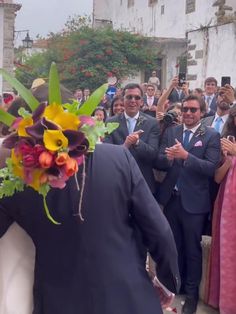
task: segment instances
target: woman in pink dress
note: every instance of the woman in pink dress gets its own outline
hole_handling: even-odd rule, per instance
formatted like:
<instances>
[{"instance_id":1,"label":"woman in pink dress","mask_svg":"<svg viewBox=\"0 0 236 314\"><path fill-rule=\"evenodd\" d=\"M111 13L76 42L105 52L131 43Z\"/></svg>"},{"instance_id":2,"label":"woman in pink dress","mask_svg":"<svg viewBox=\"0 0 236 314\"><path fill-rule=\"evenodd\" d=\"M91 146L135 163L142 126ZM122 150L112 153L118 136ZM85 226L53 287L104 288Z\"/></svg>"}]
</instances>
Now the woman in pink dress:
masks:
<instances>
[{"instance_id":1,"label":"woman in pink dress","mask_svg":"<svg viewBox=\"0 0 236 314\"><path fill-rule=\"evenodd\" d=\"M220 187L214 209L212 232L212 242L210 263L209 286L208 303L214 307L219 308L221 314L231 314L236 313L235 299L236 291L236 206L236 144L235 140L236 136L236 105L231 109L227 123L226 131L221 141L222 150L224 157L223 162L216 172L215 177L216 182L220 183Z\"/></svg>"}]
</instances>

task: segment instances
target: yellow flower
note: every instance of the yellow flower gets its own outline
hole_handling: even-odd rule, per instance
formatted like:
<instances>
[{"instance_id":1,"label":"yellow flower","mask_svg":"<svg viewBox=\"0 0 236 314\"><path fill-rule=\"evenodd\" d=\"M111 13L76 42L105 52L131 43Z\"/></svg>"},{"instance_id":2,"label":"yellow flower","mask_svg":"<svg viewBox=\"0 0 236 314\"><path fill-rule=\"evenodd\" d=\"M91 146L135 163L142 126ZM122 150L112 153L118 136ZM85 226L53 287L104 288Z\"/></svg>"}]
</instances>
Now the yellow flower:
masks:
<instances>
[{"instance_id":1,"label":"yellow flower","mask_svg":"<svg viewBox=\"0 0 236 314\"><path fill-rule=\"evenodd\" d=\"M32 182L27 185L31 186L34 190L39 191L41 185L41 181L40 179L44 171L44 169L36 169L32 171Z\"/></svg>"},{"instance_id":2,"label":"yellow flower","mask_svg":"<svg viewBox=\"0 0 236 314\"><path fill-rule=\"evenodd\" d=\"M22 119L19 124L18 129L18 135L23 137L27 137L29 136L26 132L25 128L33 125L33 119L31 117L27 117L23 119Z\"/></svg>"},{"instance_id":3,"label":"yellow flower","mask_svg":"<svg viewBox=\"0 0 236 314\"><path fill-rule=\"evenodd\" d=\"M24 179L24 170L23 166L21 162L22 161L22 157L21 154L17 154L16 156L14 149L13 148L11 152L12 166L12 170L14 175L23 179Z\"/></svg>"},{"instance_id":4,"label":"yellow flower","mask_svg":"<svg viewBox=\"0 0 236 314\"><path fill-rule=\"evenodd\" d=\"M46 119L53 121L55 116L56 117L59 113L59 115L63 113L64 111L62 106L55 103L51 104L46 107L44 112L43 115Z\"/></svg>"},{"instance_id":5,"label":"yellow flower","mask_svg":"<svg viewBox=\"0 0 236 314\"><path fill-rule=\"evenodd\" d=\"M43 139L45 147L50 151L57 151L68 147L68 140L63 134L61 130L48 130L44 131Z\"/></svg>"},{"instance_id":6,"label":"yellow flower","mask_svg":"<svg viewBox=\"0 0 236 314\"><path fill-rule=\"evenodd\" d=\"M63 130L67 129L74 130L78 130L78 127L80 122L77 116L71 113L67 112L65 112L62 106L54 103L50 105L46 107L46 108L43 115L46 119L51 121L56 124Z\"/></svg>"}]
</instances>

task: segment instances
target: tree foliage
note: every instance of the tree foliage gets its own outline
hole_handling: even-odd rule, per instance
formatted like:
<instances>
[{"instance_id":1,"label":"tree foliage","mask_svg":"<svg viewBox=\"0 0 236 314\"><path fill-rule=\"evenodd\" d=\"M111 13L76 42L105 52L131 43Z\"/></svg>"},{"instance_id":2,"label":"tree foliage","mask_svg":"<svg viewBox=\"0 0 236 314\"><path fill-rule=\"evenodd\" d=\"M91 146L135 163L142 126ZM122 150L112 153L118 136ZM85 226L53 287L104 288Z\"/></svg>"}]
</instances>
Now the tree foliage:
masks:
<instances>
[{"instance_id":1,"label":"tree foliage","mask_svg":"<svg viewBox=\"0 0 236 314\"><path fill-rule=\"evenodd\" d=\"M155 61L157 57L157 53L150 44L150 39L137 34L132 34L126 31L116 31L109 27L97 29L93 29L90 25L88 19L81 17L77 17L69 19L65 26L64 30L58 33L50 33L48 40L49 45L47 51L43 53L34 55L25 62L26 67L17 69L16 76L24 83L29 86L29 78L32 80L37 77L44 77L48 71L52 61L56 62L59 71L61 82L67 87L74 91L77 87L94 89L105 82L109 76L116 76L119 80L128 75L133 75L139 70L150 70L155 68Z\"/></svg>"}]
</instances>

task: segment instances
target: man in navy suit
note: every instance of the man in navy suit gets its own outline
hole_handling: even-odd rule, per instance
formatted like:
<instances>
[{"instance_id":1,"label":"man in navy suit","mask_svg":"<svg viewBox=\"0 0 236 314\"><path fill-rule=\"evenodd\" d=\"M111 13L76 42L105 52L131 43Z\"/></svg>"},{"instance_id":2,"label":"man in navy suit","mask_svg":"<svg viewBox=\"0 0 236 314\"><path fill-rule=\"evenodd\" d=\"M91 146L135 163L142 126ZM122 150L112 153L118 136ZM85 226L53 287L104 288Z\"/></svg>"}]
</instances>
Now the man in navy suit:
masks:
<instances>
[{"instance_id":1,"label":"man in navy suit","mask_svg":"<svg viewBox=\"0 0 236 314\"><path fill-rule=\"evenodd\" d=\"M204 100L207 106L207 111L206 116L210 116L215 114L217 107L217 98L216 94L217 90L217 80L213 77L209 77L207 78L206 79L204 83L205 91L205 93Z\"/></svg>"},{"instance_id":2,"label":"man in navy suit","mask_svg":"<svg viewBox=\"0 0 236 314\"><path fill-rule=\"evenodd\" d=\"M177 292L180 282L177 261L177 253L172 232L167 221L150 191L134 159L126 148L120 146L102 144L96 147L95 152L86 159L86 178L82 202L82 214L85 221L80 221L77 215L80 197L74 177L70 179L63 190L51 189L47 197L47 203L55 219L62 224L56 226L50 222L44 213L42 197L31 188L0 200L0 237L4 234L14 220L29 234L36 247L34 294L34 314L144 314L162 314L160 300L145 269L145 263L142 258L140 243L136 236L136 227L138 228L151 255L157 264L157 277L170 291Z\"/></svg>"},{"instance_id":3,"label":"man in navy suit","mask_svg":"<svg viewBox=\"0 0 236 314\"><path fill-rule=\"evenodd\" d=\"M204 105L198 97L190 95L186 98L182 104L183 124L167 129L163 136L162 143L160 149L159 164L163 167L170 165L166 177L160 187L158 193L158 200L164 207L164 212L172 228L176 243L179 256L179 264L182 282L186 295L186 299L183 309L183 314L192 314L196 311L198 299L198 290L201 278L202 266L202 255L200 241L206 218L211 208L209 188L209 178L213 176L220 159L220 134L211 128L201 125L200 119L204 109Z\"/></svg>"},{"instance_id":4,"label":"man in navy suit","mask_svg":"<svg viewBox=\"0 0 236 314\"><path fill-rule=\"evenodd\" d=\"M106 122L118 122L119 126L116 130L106 137L105 136L104 142L117 145L123 145L128 148L138 164L142 173L152 192L154 193L156 187L152 164L156 157L158 152L159 138L160 131L157 120L141 112L140 109L143 102L143 92L140 85L132 83L125 86L124 91L124 102L125 112L119 115L109 118Z\"/></svg>"}]
</instances>

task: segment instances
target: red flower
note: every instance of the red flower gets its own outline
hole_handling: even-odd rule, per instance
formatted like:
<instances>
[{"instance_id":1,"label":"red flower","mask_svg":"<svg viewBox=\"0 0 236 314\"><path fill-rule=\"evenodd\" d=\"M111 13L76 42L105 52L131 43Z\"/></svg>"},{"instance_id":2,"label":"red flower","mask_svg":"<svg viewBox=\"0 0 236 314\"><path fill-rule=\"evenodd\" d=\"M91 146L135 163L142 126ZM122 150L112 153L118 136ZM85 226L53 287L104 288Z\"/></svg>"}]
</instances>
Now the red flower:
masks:
<instances>
[{"instance_id":1,"label":"red flower","mask_svg":"<svg viewBox=\"0 0 236 314\"><path fill-rule=\"evenodd\" d=\"M29 154L31 154L33 151L33 147L28 144L27 144L23 142L24 143L20 143L18 148L20 153L24 155Z\"/></svg>"},{"instance_id":2,"label":"red flower","mask_svg":"<svg viewBox=\"0 0 236 314\"><path fill-rule=\"evenodd\" d=\"M112 55L113 53L112 49L106 49L105 52L107 55Z\"/></svg>"},{"instance_id":3,"label":"red flower","mask_svg":"<svg viewBox=\"0 0 236 314\"><path fill-rule=\"evenodd\" d=\"M32 154L25 154L27 155L23 155L23 161L22 159L23 165L24 167L29 168L33 168L37 166L38 164L38 158L36 157Z\"/></svg>"}]
</instances>

